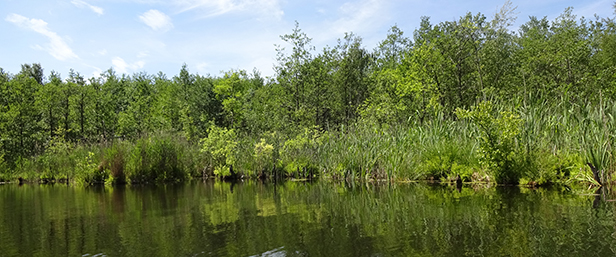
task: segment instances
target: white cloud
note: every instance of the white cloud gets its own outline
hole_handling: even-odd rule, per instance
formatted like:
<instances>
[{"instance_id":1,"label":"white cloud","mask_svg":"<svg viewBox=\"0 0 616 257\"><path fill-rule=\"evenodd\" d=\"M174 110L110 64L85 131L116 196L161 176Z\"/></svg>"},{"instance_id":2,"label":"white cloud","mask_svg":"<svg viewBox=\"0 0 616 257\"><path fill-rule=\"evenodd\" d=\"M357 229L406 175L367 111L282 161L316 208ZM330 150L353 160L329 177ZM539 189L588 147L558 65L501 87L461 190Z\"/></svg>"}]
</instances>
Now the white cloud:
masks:
<instances>
[{"instance_id":1,"label":"white cloud","mask_svg":"<svg viewBox=\"0 0 616 257\"><path fill-rule=\"evenodd\" d=\"M386 3L382 0L365 0L357 2L348 2L341 6L340 9L343 17L338 20L334 23L334 29L338 30L338 32L342 32L355 31L373 24L375 20L387 17L380 12L384 9L383 7Z\"/></svg>"},{"instance_id":2,"label":"white cloud","mask_svg":"<svg viewBox=\"0 0 616 257\"><path fill-rule=\"evenodd\" d=\"M593 19L594 15L596 14L601 17L610 17L613 11L612 5L613 7L614 2L610 0L601 0L603 1L598 1L582 6L578 9L574 9L574 13L580 16L583 16L588 19ZM577 17L580 18L582 17Z\"/></svg>"},{"instance_id":3,"label":"white cloud","mask_svg":"<svg viewBox=\"0 0 616 257\"><path fill-rule=\"evenodd\" d=\"M175 4L179 6L182 10L182 12L193 10L198 11L203 11L206 17L220 15L235 12L251 12L263 17L269 17L279 19L284 15L280 5L280 0L176 0Z\"/></svg>"},{"instance_id":4,"label":"white cloud","mask_svg":"<svg viewBox=\"0 0 616 257\"><path fill-rule=\"evenodd\" d=\"M311 30L309 34L313 35L317 44L330 41L335 38L339 38L343 37L345 32L353 32L359 35L368 35L373 34L374 30L379 28L391 18L388 12L388 3L384 0L361 0L359 1L347 2L339 7L337 19L325 22L313 31Z\"/></svg>"},{"instance_id":5,"label":"white cloud","mask_svg":"<svg viewBox=\"0 0 616 257\"><path fill-rule=\"evenodd\" d=\"M130 72L128 71L134 71L143 68L145 64L146 63L142 61L138 61L134 63L130 64L129 64L123 59L119 57L114 57L112 60L112 64L115 70L116 71L121 74L126 73Z\"/></svg>"},{"instance_id":6,"label":"white cloud","mask_svg":"<svg viewBox=\"0 0 616 257\"><path fill-rule=\"evenodd\" d=\"M171 21L171 18L165 14L157 10L152 9L144 13L143 15L139 16L139 19L148 26L152 28L154 30L166 31L174 27Z\"/></svg>"},{"instance_id":7,"label":"white cloud","mask_svg":"<svg viewBox=\"0 0 616 257\"><path fill-rule=\"evenodd\" d=\"M149 52L147 51L142 51L138 53L137 56L139 58L144 58L149 56Z\"/></svg>"},{"instance_id":8,"label":"white cloud","mask_svg":"<svg viewBox=\"0 0 616 257\"><path fill-rule=\"evenodd\" d=\"M45 50L46 51L55 58L62 61L70 59L77 59L79 58L66 43L65 40L54 32L49 30L45 21L38 19L30 19L26 17L13 13L8 15L5 20L14 24L20 27L34 31L47 37L50 41L48 45L44 47L37 45L36 44L35 49Z\"/></svg>"},{"instance_id":9,"label":"white cloud","mask_svg":"<svg viewBox=\"0 0 616 257\"><path fill-rule=\"evenodd\" d=\"M197 68L197 71L203 74L207 74L208 70L208 69L210 66L210 64L205 62L199 62L201 63L197 63L196 70Z\"/></svg>"},{"instance_id":10,"label":"white cloud","mask_svg":"<svg viewBox=\"0 0 616 257\"><path fill-rule=\"evenodd\" d=\"M98 67L85 64L83 65L92 69L91 78L99 78L101 77L101 73L103 73L102 69L98 68Z\"/></svg>"},{"instance_id":11,"label":"white cloud","mask_svg":"<svg viewBox=\"0 0 616 257\"><path fill-rule=\"evenodd\" d=\"M85 7L91 9L91 10L99 15L103 15L104 13L104 12L103 8L96 6L92 5L81 0L72 0L71 3L80 8L84 8Z\"/></svg>"}]
</instances>

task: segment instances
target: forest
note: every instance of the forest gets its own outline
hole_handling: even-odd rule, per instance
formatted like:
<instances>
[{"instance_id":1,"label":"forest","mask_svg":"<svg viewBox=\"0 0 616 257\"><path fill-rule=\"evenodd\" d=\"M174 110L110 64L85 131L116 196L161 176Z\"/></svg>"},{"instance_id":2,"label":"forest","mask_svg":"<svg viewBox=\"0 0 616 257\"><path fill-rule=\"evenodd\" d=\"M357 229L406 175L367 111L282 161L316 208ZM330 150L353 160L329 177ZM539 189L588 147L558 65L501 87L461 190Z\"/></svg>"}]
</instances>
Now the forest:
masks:
<instances>
[{"instance_id":1,"label":"forest","mask_svg":"<svg viewBox=\"0 0 616 257\"><path fill-rule=\"evenodd\" d=\"M259 71L229 70L218 76L193 74L185 64L174 77L149 73L118 74L111 68L96 77L87 78L72 69L65 78L53 70L46 76L41 63L23 64L19 73L11 74L0 68L0 181L66 182L83 184L173 182L205 177L230 178L320 178L399 181L415 180L481 182L538 186L560 183L610 184L615 178L616 166L613 143L616 135L616 26L614 18L576 17L570 7L555 19L531 17L515 31L511 29L518 15L509 1L491 19L482 14L468 13L454 20L434 23L426 16L410 36L394 25L375 49L367 49L358 35L346 32L336 45L317 50L298 22L291 33L283 36L277 50L274 77L262 77Z\"/></svg>"}]
</instances>

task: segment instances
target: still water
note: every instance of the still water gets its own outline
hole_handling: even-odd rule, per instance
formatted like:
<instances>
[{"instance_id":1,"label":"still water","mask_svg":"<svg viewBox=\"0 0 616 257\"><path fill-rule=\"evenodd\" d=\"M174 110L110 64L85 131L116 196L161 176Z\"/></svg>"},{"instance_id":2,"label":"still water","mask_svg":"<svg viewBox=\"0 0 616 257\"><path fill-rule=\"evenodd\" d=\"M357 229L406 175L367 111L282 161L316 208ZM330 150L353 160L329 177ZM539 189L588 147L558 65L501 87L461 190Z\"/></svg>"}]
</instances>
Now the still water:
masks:
<instances>
[{"instance_id":1,"label":"still water","mask_svg":"<svg viewBox=\"0 0 616 257\"><path fill-rule=\"evenodd\" d=\"M519 187L463 188L459 191L451 186L419 184L364 184L287 182L277 185L252 181L233 184L222 182L207 181L176 185L108 187L80 187L60 185L0 185L0 256L614 256L616 251L616 219L609 189L593 196L594 190L561 188L532 190Z\"/></svg>"}]
</instances>

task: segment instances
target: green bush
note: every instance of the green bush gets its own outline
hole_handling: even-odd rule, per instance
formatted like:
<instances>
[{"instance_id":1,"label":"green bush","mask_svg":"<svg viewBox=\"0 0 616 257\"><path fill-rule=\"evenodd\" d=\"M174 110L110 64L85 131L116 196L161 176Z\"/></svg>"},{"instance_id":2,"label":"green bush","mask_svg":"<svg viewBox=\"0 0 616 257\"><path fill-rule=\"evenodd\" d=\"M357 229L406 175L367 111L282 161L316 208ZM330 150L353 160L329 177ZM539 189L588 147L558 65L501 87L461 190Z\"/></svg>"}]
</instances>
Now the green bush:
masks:
<instances>
[{"instance_id":1,"label":"green bush","mask_svg":"<svg viewBox=\"0 0 616 257\"><path fill-rule=\"evenodd\" d=\"M273 166L273 161L274 145L266 143L265 139L261 138L259 143L255 144L254 151L254 157L257 167L257 171L263 173L263 171Z\"/></svg>"},{"instance_id":2,"label":"green bush","mask_svg":"<svg viewBox=\"0 0 616 257\"><path fill-rule=\"evenodd\" d=\"M503 111L496 113L491 102L486 101L480 103L470 110L456 109L457 116L462 119L470 119L479 129L481 133L479 138L480 142L480 160L493 174L495 181L500 184L518 184L521 176L520 166L521 156L521 152L516 144L516 137L520 134L521 130L522 121L519 116L510 111Z\"/></svg>"},{"instance_id":3,"label":"green bush","mask_svg":"<svg viewBox=\"0 0 616 257\"><path fill-rule=\"evenodd\" d=\"M211 126L208 130L208 136L200 140L202 147L201 152L206 154L209 158L214 169L214 174L218 176L224 177L232 175L230 172L230 168L235 164L237 152L236 151L238 144L236 135L234 129L228 129L215 126Z\"/></svg>"},{"instance_id":4,"label":"green bush","mask_svg":"<svg viewBox=\"0 0 616 257\"><path fill-rule=\"evenodd\" d=\"M126 161L125 160L125 156L127 153L127 144L120 142L114 142L111 147L104 149L104 156L99 168L105 169L109 171L109 176L105 183L109 184L123 184L127 182L125 170Z\"/></svg>"},{"instance_id":5,"label":"green bush","mask_svg":"<svg viewBox=\"0 0 616 257\"><path fill-rule=\"evenodd\" d=\"M288 176L293 176L297 177L302 176L307 176L310 172L314 173L317 169L315 164L318 163L318 158L316 155L317 150L322 144L323 137L317 128L310 129L305 128L303 132L299 134L294 138L286 140L281 148L280 147L279 154L280 158L279 163L283 168L287 175Z\"/></svg>"},{"instance_id":6,"label":"green bush","mask_svg":"<svg viewBox=\"0 0 616 257\"><path fill-rule=\"evenodd\" d=\"M95 154L92 152L88 152L87 156L81 158L77 163L75 170L74 181L79 184L90 185L88 184L104 183L109 175L107 170L102 169L95 163L94 158Z\"/></svg>"}]
</instances>

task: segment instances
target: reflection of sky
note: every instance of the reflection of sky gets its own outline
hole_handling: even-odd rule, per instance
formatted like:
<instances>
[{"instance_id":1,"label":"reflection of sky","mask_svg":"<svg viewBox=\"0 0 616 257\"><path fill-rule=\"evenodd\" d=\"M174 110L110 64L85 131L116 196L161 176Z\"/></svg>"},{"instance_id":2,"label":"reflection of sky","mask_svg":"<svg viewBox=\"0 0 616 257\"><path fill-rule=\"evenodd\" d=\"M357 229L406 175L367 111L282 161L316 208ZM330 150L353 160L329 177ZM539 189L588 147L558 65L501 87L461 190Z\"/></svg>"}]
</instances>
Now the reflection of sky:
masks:
<instances>
[{"instance_id":1,"label":"reflection of sky","mask_svg":"<svg viewBox=\"0 0 616 257\"><path fill-rule=\"evenodd\" d=\"M0 3L0 30L5 40L0 40L0 67L12 73L19 72L21 64L40 62L48 75L51 70L59 71L65 78L71 68L89 77L112 67L119 73L131 73L143 70L154 75L160 70L169 77L178 74L182 64L186 62L191 72L217 75L230 69L252 70L255 66L264 75L272 75L275 58L275 44L283 44L279 36L291 32L296 20L319 49L327 45L332 46L336 44L336 39L351 31L362 37L367 48L372 49L380 41L384 39L389 28L397 24L409 37L418 25L421 16L430 16L433 23L456 19L467 12L482 12L490 19L505 1L474 0L470 1L436 0L432 1L372 0L337 1L229 0L176 0L170 1L148 0L85 0L29 1L5 0ZM568 6L574 7L574 14L591 18L595 13L602 17L613 17L613 0L588 1L558 0L519 0L512 3L518 7L518 19L512 30L528 20L528 16L547 17L552 21Z\"/></svg>"}]
</instances>

